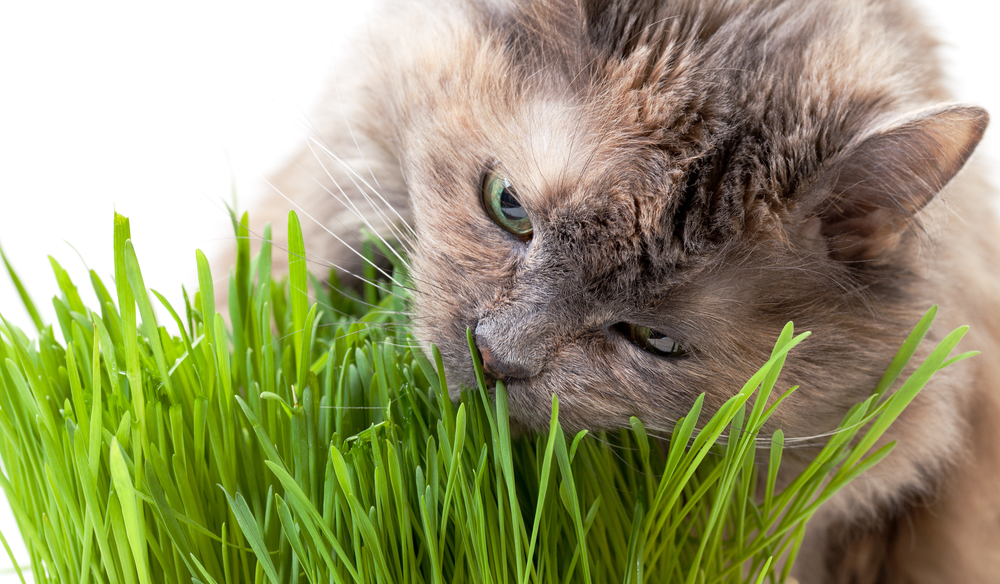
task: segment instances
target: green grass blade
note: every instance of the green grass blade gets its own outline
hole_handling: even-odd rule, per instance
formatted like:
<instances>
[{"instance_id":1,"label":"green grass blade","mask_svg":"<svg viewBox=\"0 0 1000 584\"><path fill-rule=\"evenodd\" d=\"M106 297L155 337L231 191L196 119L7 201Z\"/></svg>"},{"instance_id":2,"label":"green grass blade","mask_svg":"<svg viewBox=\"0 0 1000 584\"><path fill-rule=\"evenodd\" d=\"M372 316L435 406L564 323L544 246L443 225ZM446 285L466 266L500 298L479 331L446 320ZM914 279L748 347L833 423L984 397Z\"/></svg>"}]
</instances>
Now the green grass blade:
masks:
<instances>
[{"instance_id":1,"label":"green grass blade","mask_svg":"<svg viewBox=\"0 0 1000 584\"><path fill-rule=\"evenodd\" d=\"M303 331L308 305L306 258L301 227L297 215L291 210L288 217L288 258L290 285L290 296L292 311L293 332ZM296 334L295 348L297 356L301 351L301 336Z\"/></svg>"},{"instance_id":2,"label":"green grass blade","mask_svg":"<svg viewBox=\"0 0 1000 584\"><path fill-rule=\"evenodd\" d=\"M243 533L247 538L253 550L260 565L263 569L271 584L281 584L266 546L263 541L257 524L242 494L236 493L235 498L226 491L225 495L230 507L234 514Z\"/></svg>"},{"instance_id":3,"label":"green grass blade","mask_svg":"<svg viewBox=\"0 0 1000 584\"><path fill-rule=\"evenodd\" d=\"M140 527L139 509L137 505L136 494L132 481L131 474L125 461L123 452L116 438L112 438L110 454L110 470L120 506L122 519L127 537L132 553L132 558L138 574L138 581L143 584L150 584L151 581L146 556L146 547L145 536Z\"/></svg>"},{"instance_id":4,"label":"green grass blade","mask_svg":"<svg viewBox=\"0 0 1000 584\"><path fill-rule=\"evenodd\" d=\"M44 324L35 305L27 291L3 250L2 246L0 246L0 258L2 258L9 276L17 291L20 298L32 321L40 334L44 329Z\"/></svg>"}]
</instances>

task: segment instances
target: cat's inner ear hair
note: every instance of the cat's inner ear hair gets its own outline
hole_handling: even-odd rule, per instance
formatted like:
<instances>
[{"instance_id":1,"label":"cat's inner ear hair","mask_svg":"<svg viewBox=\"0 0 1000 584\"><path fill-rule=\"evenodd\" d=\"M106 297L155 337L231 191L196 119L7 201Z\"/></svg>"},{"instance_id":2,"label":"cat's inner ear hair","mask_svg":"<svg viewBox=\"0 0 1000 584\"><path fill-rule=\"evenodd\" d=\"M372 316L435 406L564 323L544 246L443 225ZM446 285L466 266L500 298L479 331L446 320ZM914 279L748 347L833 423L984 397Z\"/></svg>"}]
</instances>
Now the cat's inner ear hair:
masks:
<instances>
[{"instance_id":1,"label":"cat's inner ear hair","mask_svg":"<svg viewBox=\"0 0 1000 584\"><path fill-rule=\"evenodd\" d=\"M829 242L830 255L835 259L850 262L876 259L893 248L902 232L913 224L915 214L934 198L964 165L981 139L988 123L988 114L984 109L972 106L949 104L921 110L875 127L857 140L814 181L799 206L806 218L819 219L820 234Z\"/></svg>"}]
</instances>

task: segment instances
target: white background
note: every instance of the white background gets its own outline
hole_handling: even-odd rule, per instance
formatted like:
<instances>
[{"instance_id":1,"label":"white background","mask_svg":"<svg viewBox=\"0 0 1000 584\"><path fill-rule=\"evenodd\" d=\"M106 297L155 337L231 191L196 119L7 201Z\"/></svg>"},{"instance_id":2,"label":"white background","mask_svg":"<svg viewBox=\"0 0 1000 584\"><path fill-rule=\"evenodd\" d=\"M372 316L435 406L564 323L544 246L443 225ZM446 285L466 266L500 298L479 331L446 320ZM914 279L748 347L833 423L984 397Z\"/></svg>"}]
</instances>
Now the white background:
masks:
<instances>
[{"instance_id":1,"label":"white background","mask_svg":"<svg viewBox=\"0 0 1000 584\"><path fill-rule=\"evenodd\" d=\"M366 2L290 0L278 4L185 0L162 3L57 0L53 2L10 1L0 4L0 242L49 322L53 320L49 298L57 290L45 256L55 256L85 292L88 284L84 264L69 244L111 285L112 211L129 216L146 283L176 302L182 282L192 289L196 280L194 249L201 248L210 258L230 242L231 232L222 200L231 201L230 186L234 181L243 209L265 190L259 177L268 175L304 132L345 30L365 20ZM987 106L1000 121L1000 40L997 33L1000 5L982 0L919 1L945 42L944 53L957 97ZM0 313L26 330L32 329L11 284L0 270ZM1 509L0 526L22 564L28 560L8 510ZM1000 155L1000 131L993 127L979 153L991 163ZM0 575L0 583L18 581L10 572ZM0 572L11 564L0 550Z\"/></svg>"}]
</instances>

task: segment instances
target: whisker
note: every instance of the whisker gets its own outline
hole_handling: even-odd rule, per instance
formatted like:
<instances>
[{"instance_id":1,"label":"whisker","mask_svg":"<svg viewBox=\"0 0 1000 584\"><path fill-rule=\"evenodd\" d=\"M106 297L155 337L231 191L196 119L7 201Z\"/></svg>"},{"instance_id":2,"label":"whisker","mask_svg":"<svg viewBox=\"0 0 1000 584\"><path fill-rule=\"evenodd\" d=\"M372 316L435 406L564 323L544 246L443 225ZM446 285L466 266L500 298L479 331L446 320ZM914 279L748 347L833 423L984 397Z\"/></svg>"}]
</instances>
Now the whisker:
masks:
<instances>
[{"instance_id":1,"label":"whisker","mask_svg":"<svg viewBox=\"0 0 1000 584\"><path fill-rule=\"evenodd\" d=\"M340 272L353 277L364 283L370 284L382 291L393 295L405 301L409 301L411 299L402 297L392 291L385 288L378 283L344 268L336 263L311 252L307 252L305 260L311 264L321 266L328 269L332 268ZM376 270L392 281L394 285L414 294L419 293L419 289L398 281L383 269L368 261ZM273 247L286 253L290 252L286 246L274 240L266 240L256 231L248 227L248 232L255 236L250 240L259 241L269 241ZM440 286L434 283L416 279L410 273L410 278L424 285L440 289ZM345 246L367 261L369 260L351 246L340 240ZM221 276L217 281L222 281L229 276ZM307 216L315 222L316 220L307 214ZM322 223L316 222L322 227Z\"/></svg>"},{"instance_id":2,"label":"whisker","mask_svg":"<svg viewBox=\"0 0 1000 584\"><path fill-rule=\"evenodd\" d=\"M375 281L371 282L365 279L360 278L365 282L384 292L397 298L405 302L409 302L409 299L398 294L381 286ZM366 306L373 308L381 308L380 306L369 303L359 299L351 298L354 300L361 303ZM326 307L323 303L316 299L305 290L307 296L311 298L319 304ZM344 290L333 288L339 293L344 294Z\"/></svg>"},{"instance_id":3,"label":"whisker","mask_svg":"<svg viewBox=\"0 0 1000 584\"><path fill-rule=\"evenodd\" d=\"M369 165L362 149L351 126L340 90L339 83L337 79L336 66L331 67L333 79L333 83L346 127L351 138L357 149L360 156L375 184L378 185L377 178Z\"/></svg>"},{"instance_id":4,"label":"whisker","mask_svg":"<svg viewBox=\"0 0 1000 584\"><path fill-rule=\"evenodd\" d=\"M335 154L332 149L316 142L324 151L336 161L348 174L350 179L351 174L359 180L393 212L399 221L408 230L408 237L416 238L417 234L406 218L401 215L394 205L383 196L379 188L372 187L367 181L340 157ZM364 192L355 181L354 185Z\"/></svg>"},{"instance_id":5,"label":"whisker","mask_svg":"<svg viewBox=\"0 0 1000 584\"><path fill-rule=\"evenodd\" d=\"M351 175L358 176L356 172L342 159L324 146L320 145L324 152L346 173L348 178L365 199L369 206L393 235L397 239L405 246L412 248L412 240L409 235L401 232L394 221L390 221L379 205L375 204L365 189L361 187ZM406 262L378 232L347 194L320 159L312 145L307 143L310 150L336 188L343 194L343 200L322 184L316 181L321 187L344 204L350 206L353 213L364 222L367 227L386 244L401 261ZM377 196L399 217L398 211L376 191ZM400 219L407 227L415 237L415 233L400 215ZM369 184L361 178L362 183L371 188Z\"/></svg>"},{"instance_id":6,"label":"whisker","mask_svg":"<svg viewBox=\"0 0 1000 584\"><path fill-rule=\"evenodd\" d=\"M398 211L395 206L384 197L378 188L373 187L349 164L343 158L338 155L327 145L325 145L314 139L311 140L344 171L357 189L368 199L369 205L373 203L367 195L367 191L358 184L358 181L374 194L387 207L395 214L400 223L407 229L408 234L397 233L398 237L409 239L411 237L416 239L416 232L405 218ZM386 225L392 229L395 225L395 221L387 221ZM377 208L376 204L372 206Z\"/></svg>"},{"instance_id":7,"label":"whisker","mask_svg":"<svg viewBox=\"0 0 1000 584\"><path fill-rule=\"evenodd\" d=\"M397 285L413 292L419 292L416 288L408 287L395 280L392 276L379 266L370 260L357 250L304 210L280 191L275 188L278 193L292 204L326 232L331 235L349 249L356 255L360 257L377 271ZM393 245L377 233L360 211L354 205L354 209L349 209L354 215L361 219L371 228L373 233L380 239L408 269L410 266L409 261L404 257L400 255ZM332 267L359 279L366 281L365 279L339 266L331 261L310 253L306 255L315 257L320 261L328 263L328 267ZM313 177L310 176L317 184L340 202L344 202L344 199L332 192L328 188ZM443 290L440 285L423 280L417 279L411 274L411 278L415 281L421 284ZM330 177L346 199L347 197L346 193L339 186L331 175Z\"/></svg>"},{"instance_id":8,"label":"whisker","mask_svg":"<svg viewBox=\"0 0 1000 584\"><path fill-rule=\"evenodd\" d=\"M391 290L385 288L379 284L377 280L371 280L343 268L328 260L307 252L303 259L310 263L328 268L332 268L351 276L384 292L392 295L404 301L409 301L409 299L400 296ZM274 248L287 253L291 251L279 243L262 237L254 231L248 228L248 231L256 236L251 240L258 241L268 241ZM415 289L393 280L395 285L405 290L416 293ZM217 279L216 281L221 281L227 277ZM337 289L342 293L345 291Z\"/></svg>"},{"instance_id":9,"label":"whisker","mask_svg":"<svg viewBox=\"0 0 1000 584\"><path fill-rule=\"evenodd\" d=\"M370 329L382 329L381 325L389 323L366 323L366 327L359 330L347 332L343 334L327 339L331 342L359 333L366 332ZM290 331L283 335L276 337L269 343L263 346L269 347L276 343L287 339L297 334L301 334L301 329ZM320 326L339 326L344 323L328 323ZM351 324L357 324L361 322L358 321Z\"/></svg>"},{"instance_id":10,"label":"whisker","mask_svg":"<svg viewBox=\"0 0 1000 584\"><path fill-rule=\"evenodd\" d=\"M318 157L315 151L309 146L311 151L335 187L341 194L339 195L332 191L313 176L309 175L312 180L332 197L339 202L356 217L361 220L382 243L388 247L397 258L405 265L409 266L408 261L400 255L396 249L386 240L370 222L368 218L360 210L343 188ZM413 247L412 243L388 220L377 206L373 204L369 197L355 184L365 197L371 209L376 213L392 234L405 248L409 249Z\"/></svg>"},{"instance_id":11,"label":"whisker","mask_svg":"<svg viewBox=\"0 0 1000 584\"><path fill-rule=\"evenodd\" d=\"M322 223L317 220L300 206L268 181L264 179L274 190L307 217L342 244L388 279L398 286L402 286L393 276L346 242ZM320 258L330 266L342 271L354 277L360 277L324 258ZM306 255L313 255L308 253ZM320 256L313 256L318 258Z\"/></svg>"}]
</instances>

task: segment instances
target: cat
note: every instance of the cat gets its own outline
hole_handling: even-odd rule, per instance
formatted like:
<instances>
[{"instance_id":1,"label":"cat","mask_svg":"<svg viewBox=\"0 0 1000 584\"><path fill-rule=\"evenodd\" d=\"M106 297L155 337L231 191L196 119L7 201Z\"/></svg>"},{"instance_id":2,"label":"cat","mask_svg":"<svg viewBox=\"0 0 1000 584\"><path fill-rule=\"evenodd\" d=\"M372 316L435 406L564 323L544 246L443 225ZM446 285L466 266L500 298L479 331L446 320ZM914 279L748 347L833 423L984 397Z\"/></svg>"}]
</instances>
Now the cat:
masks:
<instances>
[{"instance_id":1,"label":"cat","mask_svg":"<svg viewBox=\"0 0 1000 584\"><path fill-rule=\"evenodd\" d=\"M559 394L561 422L570 429L627 427L630 415L665 434L703 392L709 411L720 406L765 361L782 326L789 321L814 335L791 354L778 385L802 387L776 413L770 426L811 446L872 390L913 324L935 302L941 310L924 348L961 323L973 326L960 347L984 353L936 376L892 428L885 439L899 441L892 455L825 505L811 523L793 573L802 583L865 582L986 582L1000 569L1000 321L997 228L988 186L969 159L989 123L984 109L952 101L943 83L935 42L909 4L891 0L388 0L353 44L317 117L317 133L271 181L276 193L252 214L280 225L290 201L305 214L306 249L352 275L362 273L357 234L362 227L409 248L415 337L440 349L453 387L475 384L465 330L471 330L489 376L507 383L512 421L526 428L547 427L552 393ZM789 474L815 450L789 449Z\"/></svg>"}]
</instances>

